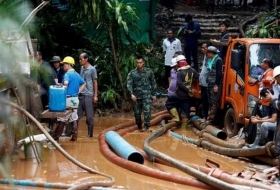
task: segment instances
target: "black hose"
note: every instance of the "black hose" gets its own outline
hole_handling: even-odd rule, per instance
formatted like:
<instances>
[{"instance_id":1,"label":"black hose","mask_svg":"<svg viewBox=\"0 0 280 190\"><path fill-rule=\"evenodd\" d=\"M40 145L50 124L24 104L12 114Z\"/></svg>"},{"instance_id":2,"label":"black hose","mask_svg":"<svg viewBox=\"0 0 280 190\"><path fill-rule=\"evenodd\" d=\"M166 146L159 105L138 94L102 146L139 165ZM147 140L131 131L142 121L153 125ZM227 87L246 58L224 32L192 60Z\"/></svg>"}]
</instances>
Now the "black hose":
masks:
<instances>
[{"instance_id":1,"label":"black hose","mask_svg":"<svg viewBox=\"0 0 280 190\"><path fill-rule=\"evenodd\" d=\"M172 127L173 127L173 122L167 124L163 127L158 130L149 137L144 141L143 149L149 156L159 158L170 163L170 165L194 177L195 177L205 183L215 187L219 189L236 190L240 189L238 188L237 188L225 182L208 175L203 173L184 164L179 161L168 156L160 152L156 151L149 146L149 143L153 141L155 139L163 134Z\"/></svg>"}]
</instances>

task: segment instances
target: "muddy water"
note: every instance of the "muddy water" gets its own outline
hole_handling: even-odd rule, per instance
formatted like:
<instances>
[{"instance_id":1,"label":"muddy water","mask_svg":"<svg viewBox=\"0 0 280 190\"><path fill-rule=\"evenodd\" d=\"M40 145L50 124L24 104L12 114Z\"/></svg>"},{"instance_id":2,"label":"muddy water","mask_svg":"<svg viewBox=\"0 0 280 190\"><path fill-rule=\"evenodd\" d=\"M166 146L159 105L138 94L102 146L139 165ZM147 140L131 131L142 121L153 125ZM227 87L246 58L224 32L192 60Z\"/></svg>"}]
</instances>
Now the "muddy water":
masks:
<instances>
[{"instance_id":1,"label":"muddy water","mask_svg":"<svg viewBox=\"0 0 280 190\"><path fill-rule=\"evenodd\" d=\"M69 141L69 137L60 138L59 144L72 156L80 162L95 170L109 175L115 177L115 184L113 187L121 189L142 190L142 189L161 190L194 189L199 189L191 187L157 179L141 175L120 167L106 160L100 152L98 141L98 136L101 131L117 124L127 122L132 120L132 118L95 118L94 138L86 138L87 130L84 117L80 122L79 129L78 142L73 142ZM5 177L1 176L3 178L12 177L19 180L23 179L39 182L57 183L58 182L68 184L80 182L86 182L100 180L107 180L107 178L94 174L88 173L71 162L56 150L50 150L44 147L43 156L43 161L40 165L33 161L26 161L24 158L24 152L20 150L18 154L5 163L12 166L8 170ZM170 156L183 162L197 164L205 166L205 160L209 159L220 164L221 169L230 173L238 173L248 166L246 162L219 155L215 153L207 151L192 145L182 142L167 135L163 135L150 144L154 149ZM124 138L135 147L142 148L143 142L149 135L149 133L142 133L135 131L125 135ZM158 170L187 177L188 175L174 168L160 164L150 162L145 160L145 165ZM43 189L45 188L16 186L0 185L0 189ZM186 135L189 137L196 138L189 130L178 130L177 133ZM159 126L152 126L152 130L156 130Z\"/></svg>"}]
</instances>

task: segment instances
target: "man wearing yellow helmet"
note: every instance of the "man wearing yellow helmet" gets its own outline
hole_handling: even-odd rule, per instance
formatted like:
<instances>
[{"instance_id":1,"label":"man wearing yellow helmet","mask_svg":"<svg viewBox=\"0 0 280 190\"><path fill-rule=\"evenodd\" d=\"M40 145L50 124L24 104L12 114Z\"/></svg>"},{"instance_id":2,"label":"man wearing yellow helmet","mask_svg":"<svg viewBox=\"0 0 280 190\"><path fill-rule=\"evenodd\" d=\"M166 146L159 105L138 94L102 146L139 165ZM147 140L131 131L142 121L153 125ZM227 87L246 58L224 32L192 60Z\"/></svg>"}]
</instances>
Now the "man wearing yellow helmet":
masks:
<instances>
[{"instance_id":1,"label":"man wearing yellow helmet","mask_svg":"<svg viewBox=\"0 0 280 190\"><path fill-rule=\"evenodd\" d=\"M77 120L78 120L77 110L79 102L78 98L78 94L85 88L85 82L81 77L73 68L75 62L73 58L69 56L66 56L61 63L65 72L62 83L62 85L67 87L67 93L66 106L73 109L73 112L67 116L62 118L57 118L58 122L53 136L54 140L58 141L60 136L62 133L67 120L69 123L73 122L72 136L71 141L75 141L77 140L78 130Z\"/></svg>"}]
</instances>

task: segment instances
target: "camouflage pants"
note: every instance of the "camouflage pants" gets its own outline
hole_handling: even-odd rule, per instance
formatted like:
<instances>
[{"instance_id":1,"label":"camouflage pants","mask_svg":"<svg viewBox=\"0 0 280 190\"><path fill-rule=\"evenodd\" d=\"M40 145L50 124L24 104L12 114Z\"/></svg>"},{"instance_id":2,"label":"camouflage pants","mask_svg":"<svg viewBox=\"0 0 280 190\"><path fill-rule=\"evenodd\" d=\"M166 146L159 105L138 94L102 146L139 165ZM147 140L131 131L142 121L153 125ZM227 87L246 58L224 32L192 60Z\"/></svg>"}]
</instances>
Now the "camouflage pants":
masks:
<instances>
[{"instance_id":1,"label":"camouflage pants","mask_svg":"<svg viewBox=\"0 0 280 190\"><path fill-rule=\"evenodd\" d=\"M150 126L151 110L152 103L152 99L151 98L147 98L145 99L139 99L135 102L133 102L133 107L135 120L136 124L140 130L142 127L142 123L141 116L143 110L144 118L144 125L147 130Z\"/></svg>"}]
</instances>

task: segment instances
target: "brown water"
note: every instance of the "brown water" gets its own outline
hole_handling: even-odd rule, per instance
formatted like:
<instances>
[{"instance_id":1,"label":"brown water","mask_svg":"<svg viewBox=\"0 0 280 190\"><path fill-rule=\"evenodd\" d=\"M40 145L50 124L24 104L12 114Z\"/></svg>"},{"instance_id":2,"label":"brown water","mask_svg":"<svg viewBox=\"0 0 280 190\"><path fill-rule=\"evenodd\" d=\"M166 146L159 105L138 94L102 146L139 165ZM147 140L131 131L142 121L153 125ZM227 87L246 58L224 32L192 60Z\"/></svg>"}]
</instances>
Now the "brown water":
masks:
<instances>
[{"instance_id":1,"label":"brown water","mask_svg":"<svg viewBox=\"0 0 280 190\"><path fill-rule=\"evenodd\" d=\"M85 119L80 120L78 142L73 142L69 141L69 137L64 137L60 138L59 144L72 156L80 162L95 170L109 175L115 177L115 183L114 188L125 189L138 190L147 189L152 190L199 189L192 187L186 186L141 175L120 167L110 162L100 153L98 141L98 136L101 131L114 125L132 120L132 118L95 118L94 138L86 138L87 132L87 128L85 124ZM10 162L12 168L8 170L8 175L3 178L10 176L15 179L30 180L38 182L47 182L52 183L59 182L69 184L76 182L86 182L94 180L106 180L107 178L94 174L90 174L71 162L66 158L57 150L50 150L45 147L43 154L43 161L40 165L35 162L25 160L23 151L19 152L18 156L13 157ZM194 145L188 144L167 135L163 135L150 144L152 148L183 162L197 164L205 166L205 160L208 159L218 162L222 170L232 173L237 173L243 170L249 164L243 161L219 155L215 153L198 148ZM137 131L124 135L124 137L130 144L138 148L142 148L143 142L151 133L141 133ZM150 162L145 160L145 165L166 172L183 176L188 176L187 174L174 168L160 164ZM0 185L0 189L44 189L44 188L16 186ZM178 130L177 133L181 134L185 134L189 137L196 138L192 132L184 130ZM152 126L152 130L156 130L159 126Z\"/></svg>"}]
</instances>

